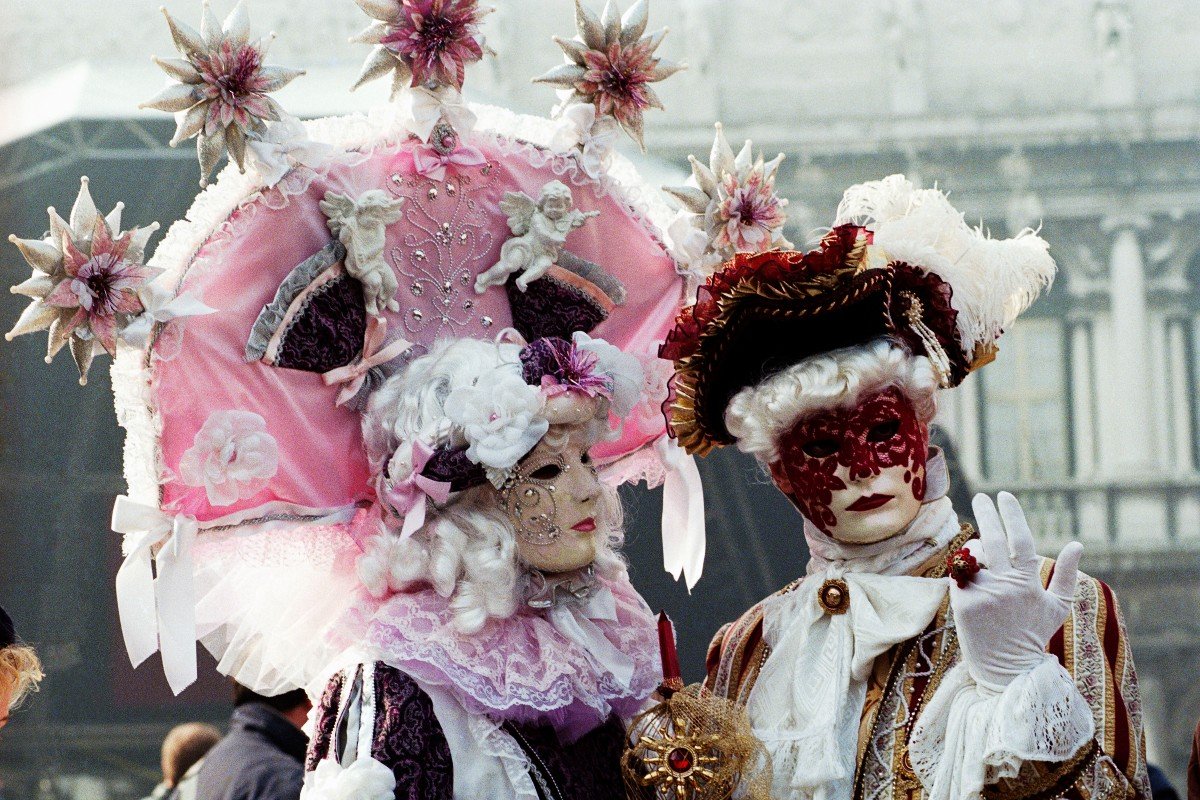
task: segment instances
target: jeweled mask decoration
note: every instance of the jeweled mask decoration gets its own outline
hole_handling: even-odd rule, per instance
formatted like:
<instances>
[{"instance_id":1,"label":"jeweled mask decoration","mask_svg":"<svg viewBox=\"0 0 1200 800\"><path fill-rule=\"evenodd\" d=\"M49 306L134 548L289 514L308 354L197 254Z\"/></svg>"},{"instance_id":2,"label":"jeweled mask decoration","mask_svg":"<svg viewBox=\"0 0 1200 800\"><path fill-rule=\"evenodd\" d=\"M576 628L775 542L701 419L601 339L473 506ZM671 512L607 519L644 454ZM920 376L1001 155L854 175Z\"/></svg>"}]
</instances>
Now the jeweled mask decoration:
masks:
<instances>
[{"instance_id":1,"label":"jeweled mask decoration","mask_svg":"<svg viewBox=\"0 0 1200 800\"><path fill-rule=\"evenodd\" d=\"M904 529L916 515L926 494L925 474L929 440L928 426L919 419L911 401L894 385L868 395L852 407L825 409L804 416L778 441L779 458L770 464L770 472L777 486L809 521L830 537L845 543L864 544L882 541Z\"/></svg>"},{"instance_id":2,"label":"jeweled mask decoration","mask_svg":"<svg viewBox=\"0 0 1200 800\"><path fill-rule=\"evenodd\" d=\"M590 565L596 556L595 533L598 528L611 524L600 507L602 486L588 452L595 439L586 422L567 425L554 425L543 439L513 470L510 480L498 490L500 504L508 515L517 535L517 552L522 564L544 572L555 573L579 569ZM572 397L570 405L577 405L589 421L597 410L597 404L587 397Z\"/></svg>"}]
</instances>

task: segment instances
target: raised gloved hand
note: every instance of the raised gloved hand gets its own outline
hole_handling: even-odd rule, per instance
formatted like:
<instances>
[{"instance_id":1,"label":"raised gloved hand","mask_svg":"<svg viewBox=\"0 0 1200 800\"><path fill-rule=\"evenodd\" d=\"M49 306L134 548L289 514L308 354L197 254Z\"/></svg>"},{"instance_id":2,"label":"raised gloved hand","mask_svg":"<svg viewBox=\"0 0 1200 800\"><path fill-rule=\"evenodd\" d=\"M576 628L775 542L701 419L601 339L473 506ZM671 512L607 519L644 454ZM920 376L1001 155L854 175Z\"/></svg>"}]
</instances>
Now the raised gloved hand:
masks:
<instances>
[{"instance_id":1,"label":"raised gloved hand","mask_svg":"<svg viewBox=\"0 0 1200 800\"><path fill-rule=\"evenodd\" d=\"M1039 664L1046 656L1046 644L1070 614L1083 545L1071 541L1061 551L1049 586L1043 589L1033 537L1019 504L1013 494L998 493L999 512L988 495L975 495L973 507L981 539L967 544L973 556L985 567L960 589L952 580L949 597L966 667L977 684L998 691Z\"/></svg>"}]
</instances>

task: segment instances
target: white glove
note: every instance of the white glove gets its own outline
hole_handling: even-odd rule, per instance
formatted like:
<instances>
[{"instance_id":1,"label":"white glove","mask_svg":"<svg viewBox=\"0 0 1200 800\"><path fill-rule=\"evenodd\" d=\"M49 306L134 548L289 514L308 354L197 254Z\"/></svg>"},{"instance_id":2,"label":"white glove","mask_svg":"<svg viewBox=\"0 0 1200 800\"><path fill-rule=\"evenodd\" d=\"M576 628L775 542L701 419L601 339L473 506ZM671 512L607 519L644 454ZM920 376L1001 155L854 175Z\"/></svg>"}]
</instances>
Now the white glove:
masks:
<instances>
[{"instance_id":1,"label":"white glove","mask_svg":"<svg viewBox=\"0 0 1200 800\"><path fill-rule=\"evenodd\" d=\"M1082 545L1071 541L1061 551L1048 588L1043 588L1032 534L1017 499L1006 491L998 494L999 514L990 497L978 493L972 503L981 538L968 544L973 556L986 567L961 589L951 579L950 600L964 661L970 674L978 685L997 691L1040 664L1047 657L1046 644L1069 616L1074 596Z\"/></svg>"}]
</instances>

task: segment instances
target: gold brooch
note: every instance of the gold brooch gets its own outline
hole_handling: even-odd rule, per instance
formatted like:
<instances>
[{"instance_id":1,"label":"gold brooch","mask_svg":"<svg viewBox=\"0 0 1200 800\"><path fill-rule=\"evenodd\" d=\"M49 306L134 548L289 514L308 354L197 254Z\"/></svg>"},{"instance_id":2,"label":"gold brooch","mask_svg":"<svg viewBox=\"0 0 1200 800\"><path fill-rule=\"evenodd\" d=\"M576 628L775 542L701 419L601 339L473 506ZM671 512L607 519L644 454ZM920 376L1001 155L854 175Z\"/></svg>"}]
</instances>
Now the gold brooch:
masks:
<instances>
[{"instance_id":1,"label":"gold brooch","mask_svg":"<svg viewBox=\"0 0 1200 800\"><path fill-rule=\"evenodd\" d=\"M820 587L817 594L818 601L826 613L833 615L842 614L849 610L850 598L849 588L846 582L840 579L828 579Z\"/></svg>"}]
</instances>

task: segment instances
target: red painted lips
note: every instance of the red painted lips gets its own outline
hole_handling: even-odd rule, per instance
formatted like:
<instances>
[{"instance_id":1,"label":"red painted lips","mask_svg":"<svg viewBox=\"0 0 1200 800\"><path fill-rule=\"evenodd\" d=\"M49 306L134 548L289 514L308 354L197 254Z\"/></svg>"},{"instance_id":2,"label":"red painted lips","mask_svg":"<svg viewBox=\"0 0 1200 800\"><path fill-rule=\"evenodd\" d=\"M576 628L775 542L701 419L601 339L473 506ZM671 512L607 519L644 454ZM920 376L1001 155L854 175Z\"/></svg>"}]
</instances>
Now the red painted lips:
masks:
<instances>
[{"instance_id":1,"label":"red painted lips","mask_svg":"<svg viewBox=\"0 0 1200 800\"><path fill-rule=\"evenodd\" d=\"M894 499L894 495L880 494L874 494L861 497L853 503L847 506L847 510L858 512L873 510L882 506Z\"/></svg>"},{"instance_id":2,"label":"red painted lips","mask_svg":"<svg viewBox=\"0 0 1200 800\"><path fill-rule=\"evenodd\" d=\"M589 517L572 526L572 529L581 532L592 532L597 528L595 520L593 518Z\"/></svg>"}]
</instances>

